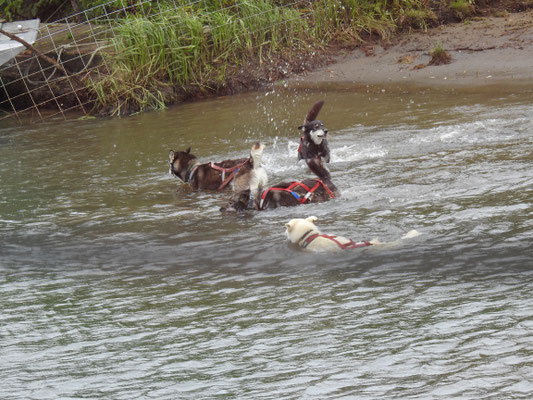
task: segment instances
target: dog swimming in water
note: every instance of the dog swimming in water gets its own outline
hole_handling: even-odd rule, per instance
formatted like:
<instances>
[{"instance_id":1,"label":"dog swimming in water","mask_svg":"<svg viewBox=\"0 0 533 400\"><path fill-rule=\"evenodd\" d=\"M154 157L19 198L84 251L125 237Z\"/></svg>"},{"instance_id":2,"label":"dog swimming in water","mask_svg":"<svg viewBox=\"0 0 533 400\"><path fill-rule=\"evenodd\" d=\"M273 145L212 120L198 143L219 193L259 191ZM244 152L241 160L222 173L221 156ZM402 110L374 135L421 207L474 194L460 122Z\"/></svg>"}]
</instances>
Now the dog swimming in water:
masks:
<instances>
[{"instance_id":1,"label":"dog swimming in water","mask_svg":"<svg viewBox=\"0 0 533 400\"><path fill-rule=\"evenodd\" d=\"M321 100L313 105L306 115L303 125L299 126L298 129L302 131L302 135L300 139L300 144L298 150L298 160L306 160L316 158L322 159L325 163L330 163L330 153L327 136L328 131L322 121L316 119L325 101Z\"/></svg>"},{"instance_id":2,"label":"dog swimming in water","mask_svg":"<svg viewBox=\"0 0 533 400\"><path fill-rule=\"evenodd\" d=\"M220 211L225 212L238 212L248 210L256 210L258 211L286 206L296 206L304 204L324 202L339 196L340 192L332 181L330 173L323 165L319 158L307 160L307 164L311 170L318 178L310 178L299 181L289 181L280 183L270 187L266 187L258 188L258 185L254 185L258 190L247 189L236 193L230 200L226 206L221 208Z\"/></svg>"},{"instance_id":3,"label":"dog swimming in water","mask_svg":"<svg viewBox=\"0 0 533 400\"><path fill-rule=\"evenodd\" d=\"M361 248L379 245L393 245L399 243L404 239L413 238L420 235L419 231L411 230L398 241L385 243L376 239L369 241L363 241L355 242L351 239L341 236L323 234L315 224L318 218L314 216L306 218L296 218L291 220L285 224L286 230L286 235L289 242L302 248L312 251L337 251Z\"/></svg>"},{"instance_id":4,"label":"dog swimming in water","mask_svg":"<svg viewBox=\"0 0 533 400\"><path fill-rule=\"evenodd\" d=\"M178 178L183 182L189 184L193 190L222 190L230 188L236 191L241 191L250 188L251 183L253 188L267 185L267 175L261 164L264 145L258 142L252 146L249 158L226 160L219 162L200 163L195 155L191 153L191 147L184 151L176 151L170 150L169 157L169 173Z\"/></svg>"}]
</instances>

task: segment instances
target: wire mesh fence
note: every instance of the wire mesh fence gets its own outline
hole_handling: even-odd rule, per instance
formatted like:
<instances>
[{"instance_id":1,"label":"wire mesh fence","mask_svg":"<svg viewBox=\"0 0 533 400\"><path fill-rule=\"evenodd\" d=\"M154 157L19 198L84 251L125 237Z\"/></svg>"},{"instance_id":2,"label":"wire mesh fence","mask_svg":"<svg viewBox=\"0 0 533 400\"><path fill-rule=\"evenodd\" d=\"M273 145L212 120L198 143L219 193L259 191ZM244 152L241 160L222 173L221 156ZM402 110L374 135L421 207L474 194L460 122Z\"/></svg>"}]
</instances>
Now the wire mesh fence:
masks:
<instances>
[{"instance_id":1,"label":"wire mesh fence","mask_svg":"<svg viewBox=\"0 0 533 400\"><path fill-rule=\"evenodd\" d=\"M60 117L65 119L74 112L84 115L91 110L91 98L86 94L87 88L83 82L93 79L91 72L102 68L110 70L102 53L111 47L110 41L113 37L121 16L126 16L128 12L141 9L150 2L140 0L134 3L122 3L118 9L115 3L106 3L53 22L40 24L38 38L32 45L33 49L27 49L0 67L0 119L13 118L23 121L39 121ZM55 61L56 65L45 59L43 55ZM63 74L57 66L63 67Z\"/></svg>"},{"instance_id":2,"label":"wire mesh fence","mask_svg":"<svg viewBox=\"0 0 533 400\"><path fill-rule=\"evenodd\" d=\"M181 8L202 7L203 3L209 2L212 10L215 2L220 9L231 9L238 13L240 1L214 0L200 0L185 2L168 1L136 0L115 0L77 13L51 23L41 23L38 37L31 49L27 49L0 67L0 119L15 119L21 122L33 122L60 118L65 119L89 114L94 106L94 93L90 93L91 84L103 74L112 74L113 66L111 62L114 50L113 41L119 33L120 26L131 22L126 16L133 14L153 18L164 13L174 13ZM303 2L299 0L278 2L279 7L290 7ZM242 19L251 18L251 15L240 15ZM176 19L176 24L181 23Z\"/></svg>"}]
</instances>

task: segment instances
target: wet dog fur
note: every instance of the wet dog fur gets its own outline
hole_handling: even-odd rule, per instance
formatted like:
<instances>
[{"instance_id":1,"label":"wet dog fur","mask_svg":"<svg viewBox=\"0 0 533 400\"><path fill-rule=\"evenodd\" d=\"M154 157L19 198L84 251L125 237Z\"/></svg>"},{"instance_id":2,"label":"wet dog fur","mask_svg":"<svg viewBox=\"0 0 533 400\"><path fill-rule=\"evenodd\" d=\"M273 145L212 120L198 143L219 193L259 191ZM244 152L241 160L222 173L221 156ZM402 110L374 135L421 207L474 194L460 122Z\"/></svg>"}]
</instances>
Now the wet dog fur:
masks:
<instances>
[{"instance_id":1,"label":"wet dog fur","mask_svg":"<svg viewBox=\"0 0 533 400\"><path fill-rule=\"evenodd\" d=\"M169 157L169 173L184 182L189 184L193 190L218 190L224 181L222 172L212 167L210 163L206 163L200 164L196 156L191 153L191 147L184 151L176 151L170 150ZM221 168L230 169L243 164L236 173L230 183L223 188L231 188L236 191L241 191L251 188L255 190L259 187L266 185L267 179L267 174L261 166L261 159L264 147L265 146L258 142L252 146L249 158L245 158L221 161L213 164ZM229 177L230 173L226 173L225 180Z\"/></svg>"},{"instance_id":2,"label":"wet dog fur","mask_svg":"<svg viewBox=\"0 0 533 400\"><path fill-rule=\"evenodd\" d=\"M308 112L304 120L304 124L297 128L302 131L302 136L300 140L300 145L298 151L298 160L306 160L316 158L321 158L326 163L330 163L330 152L327 137L328 130L325 127L322 121L316 119L325 101L321 100L314 104Z\"/></svg>"},{"instance_id":3,"label":"wet dog fur","mask_svg":"<svg viewBox=\"0 0 533 400\"><path fill-rule=\"evenodd\" d=\"M290 243L292 244L311 251L339 251L343 250L342 245L349 245L351 242L355 244L354 248L372 246L390 246L398 244L404 239L413 238L421 234L415 230L411 230L400 239L393 242L384 243L376 239L366 242L359 242L355 243L346 237L340 236L333 236L335 241L323 236L312 237L316 235L322 235L321 231L314 223L319 219L313 215L307 218L298 218L292 219L285 225L286 229L285 233Z\"/></svg>"},{"instance_id":4,"label":"wet dog fur","mask_svg":"<svg viewBox=\"0 0 533 400\"><path fill-rule=\"evenodd\" d=\"M303 204L291 192L287 191L271 190L274 189L285 189L290 187L294 182L290 181L277 184L268 188L259 189L255 191L249 189L238 192L232 197L226 206L219 209L223 212L238 212L248 210L262 210L281 207L284 206L289 207ZM307 161L309 168L317 175L318 179L326 185L327 189L320 184L305 203L316 203L328 201L332 198L330 191L336 198L340 195L339 191L332 181L330 173L323 165L320 159L316 158ZM307 190L300 186L296 186L290 190L301 198L307 195ZM314 187L318 181L317 179L306 179L300 182L310 188Z\"/></svg>"}]
</instances>

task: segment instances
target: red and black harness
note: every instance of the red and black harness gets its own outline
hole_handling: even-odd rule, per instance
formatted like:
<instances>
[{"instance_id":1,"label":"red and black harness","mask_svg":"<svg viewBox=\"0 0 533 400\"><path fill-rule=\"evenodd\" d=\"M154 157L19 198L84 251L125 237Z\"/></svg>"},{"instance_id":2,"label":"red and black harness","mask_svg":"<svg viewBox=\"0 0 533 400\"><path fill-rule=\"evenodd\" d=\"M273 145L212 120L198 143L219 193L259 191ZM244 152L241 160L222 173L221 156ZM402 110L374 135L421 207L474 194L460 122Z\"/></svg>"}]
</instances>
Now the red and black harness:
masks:
<instances>
[{"instance_id":1,"label":"red and black harness","mask_svg":"<svg viewBox=\"0 0 533 400\"><path fill-rule=\"evenodd\" d=\"M337 236L330 235L324 234L318 234L318 233L310 235L310 236L306 238L304 237L312 231L308 231L303 237L305 238L301 244L304 249L314 240L319 237L325 238L330 240L336 243L342 250L353 249L370 246L373 244L367 241L361 242L355 242L351 239L345 243L341 243L338 239L337 241Z\"/></svg>"},{"instance_id":2,"label":"red and black harness","mask_svg":"<svg viewBox=\"0 0 533 400\"><path fill-rule=\"evenodd\" d=\"M291 183L288 187L283 188L279 187L270 187L266 189L261 193L260 200L258 206L258 210L263 210L263 206L267 195L271 191L287 192L291 194L296 200L302 204L308 202L313 193L321 186L322 186L330 196L333 200L336 197L333 193L321 179L315 179L316 184L311 188L301 182L296 181ZM294 191L293 189L298 186L303 188L307 193L303 196Z\"/></svg>"}]
</instances>

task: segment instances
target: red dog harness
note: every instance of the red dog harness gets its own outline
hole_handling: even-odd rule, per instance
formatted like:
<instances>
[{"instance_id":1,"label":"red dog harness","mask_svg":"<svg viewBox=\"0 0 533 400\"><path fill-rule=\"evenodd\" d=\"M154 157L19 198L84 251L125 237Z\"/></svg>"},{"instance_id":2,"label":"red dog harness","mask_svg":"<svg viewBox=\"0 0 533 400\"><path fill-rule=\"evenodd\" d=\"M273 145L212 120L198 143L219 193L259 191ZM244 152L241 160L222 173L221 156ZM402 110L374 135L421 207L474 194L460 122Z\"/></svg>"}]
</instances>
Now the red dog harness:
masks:
<instances>
[{"instance_id":1,"label":"red dog harness","mask_svg":"<svg viewBox=\"0 0 533 400\"><path fill-rule=\"evenodd\" d=\"M301 154L302 147L304 138L303 135L300 139L300 141L299 146L297 152L302 158L303 160L303 156Z\"/></svg>"},{"instance_id":2,"label":"red dog harness","mask_svg":"<svg viewBox=\"0 0 533 400\"><path fill-rule=\"evenodd\" d=\"M338 237L334 236L325 234L313 234L304 240L303 247L306 248L312 241L318 237L322 237L331 240L337 244L342 250L351 249L370 246L373 244L367 241L355 243L351 238L350 241L346 243L342 243L336 239Z\"/></svg>"},{"instance_id":3,"label":"red dog harness","mask_svg":"<svg viewBox=\"0 0 533 400\"><path fill-rule=\"evenodd\" d=\"M234 177L242 166L243 166L250 160L248 159L242 163L231 168L224 168L217 165L213 162L210 163L210 167L218 171L222 172L222 182L220 186L219 186L217 190L221 190L225 188L227 185ZM226 179L225 177L226 173L230 173L230 174Z\"/></svg>"},{"instance_id":4,"label":"red dog harness","mask_svg":"<svg viewBox=\"0 0 533 400\"><path fill-rule=\"evenodd\" d=\"M311 188L301 182L292 182L289 186L285 188L271 187L266 189L262 192L258 210L263 210L263 206L265 199L267 195L270 191L275 191L288 192L298 200L301 204L305 204L316 190L316 189L322 185L328 194L334 199L335 197L332 191L321 180L317 179L315 185ZM306 196L301 196L293 190L291 190L298 186L299 186L308 192L304 195Z\"/></svg>"}]
</instances>

